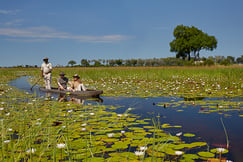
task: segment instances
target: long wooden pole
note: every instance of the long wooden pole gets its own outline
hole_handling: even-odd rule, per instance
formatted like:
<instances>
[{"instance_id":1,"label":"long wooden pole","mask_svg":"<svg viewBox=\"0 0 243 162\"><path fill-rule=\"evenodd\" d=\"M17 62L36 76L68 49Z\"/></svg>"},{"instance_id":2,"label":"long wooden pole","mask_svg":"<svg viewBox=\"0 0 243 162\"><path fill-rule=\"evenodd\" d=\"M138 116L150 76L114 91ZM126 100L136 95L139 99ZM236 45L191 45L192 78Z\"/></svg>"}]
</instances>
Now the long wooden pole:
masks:
<instances>
[{"instance_id":1,"label":"long wooden pole","mask_svg":"<svg viewBox=\"0 0 243 162\"><path fill-rule=\"evenodd\" d=\"M32 89L40 80L41 79L43 78L39 78L36 82L30 89L32 90Z\"/></svg>"}]
</instances>

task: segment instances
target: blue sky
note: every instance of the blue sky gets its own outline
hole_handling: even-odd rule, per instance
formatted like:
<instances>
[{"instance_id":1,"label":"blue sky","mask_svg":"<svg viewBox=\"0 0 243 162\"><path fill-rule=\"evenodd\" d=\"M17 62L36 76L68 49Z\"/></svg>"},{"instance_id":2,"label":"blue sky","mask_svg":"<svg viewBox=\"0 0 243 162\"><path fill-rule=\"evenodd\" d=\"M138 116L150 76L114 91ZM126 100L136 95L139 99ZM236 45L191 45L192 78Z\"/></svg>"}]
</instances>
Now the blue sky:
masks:
<instances>
[{"instance_id":1,"label":"blue sky","mask_svg":"<svg viewBox=\"0 0 243 162\"><path fill-rule=\"evenodd\" d=\"M107 0L74 0L70 1L66 0L1 0L0 5L0 66L31 65L36 65L40 66L44 57L49 57L51 62L54 66L58 64L63 65L67 65L68 61L75 60L79 65L81 59L109 59L154 58L175 57L175 53L170 52L169 44L173 39L173 30L177 25L194 26L200 29L207 34L215 36L218 41L218 46L216 50L212 51L201 51L199 56L229 56L240 57L243 53L243 10L242 12L243 1L239 0L206 0L202 1L192 0Z\"/></svg>"}]
</instances>

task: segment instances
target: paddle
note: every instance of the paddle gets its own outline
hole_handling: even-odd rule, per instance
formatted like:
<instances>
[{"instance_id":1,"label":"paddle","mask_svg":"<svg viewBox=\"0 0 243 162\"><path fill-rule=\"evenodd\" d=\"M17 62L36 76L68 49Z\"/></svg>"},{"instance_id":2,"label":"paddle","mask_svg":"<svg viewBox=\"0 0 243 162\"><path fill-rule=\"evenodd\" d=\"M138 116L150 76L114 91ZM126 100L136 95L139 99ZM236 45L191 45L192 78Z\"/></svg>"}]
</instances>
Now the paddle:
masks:
<instances>
[{"instance_id":1,"label":"paddle","mask_svg":"<svg viewBox=\"0 0 243 162\"><path fill-rule=\"evenodd\" d=\"M31 88L30 88L32 92L32 89L40 80L41 79L43 78L39 78Z\"/></svg>"}]
</instances>

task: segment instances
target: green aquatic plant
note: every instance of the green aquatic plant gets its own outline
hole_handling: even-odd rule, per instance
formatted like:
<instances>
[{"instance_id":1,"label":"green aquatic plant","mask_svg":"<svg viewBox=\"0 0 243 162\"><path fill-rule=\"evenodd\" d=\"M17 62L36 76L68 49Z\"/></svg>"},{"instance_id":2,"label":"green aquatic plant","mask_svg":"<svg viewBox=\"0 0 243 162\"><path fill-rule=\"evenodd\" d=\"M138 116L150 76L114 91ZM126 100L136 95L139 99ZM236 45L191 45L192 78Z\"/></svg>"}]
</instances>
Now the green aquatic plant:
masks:
<instances>
[{"instance_id":1,"label":"green aquatic plant","mask_svg":"<svg viewBox=\"0 0 243 162\"><path fill-rule=\"evenodd\" d=\"M109 105L101 105L97 103L86 105L79 105L69 102L44 101L44 98L35 98L35 96L9 86L5 83L20 76L27 75L36 76L38 69L32 69L28 70L22 69L8 70L0 69L1 73L0 96L1 139L1 149L0 160L21 161L21 160L30 161L85 161L92 160L132 161L141 160L145 161L156 160L184 160L205 159L209 154L204 151L208 144L203 141L199 141L194 134L186 133L179 137L170 134L170 128L177 129L182 127L179 125L171 125L168 123L161 123L160 115L155 116L156 120L152 119L140 119L140 117L129 112L134 108L128 108L124 112L119 114L113 111L121 107ZM193 97L225 95L230 96L239 95L241 89L238 75L226 76L230 73L224 71L231 71L228 69L216 70L216 74L211 73L211 70L199 69L194 71L186 69L183 73L177 69L118 69L87 69L83 71L79 69L66 69L64 72L72 74L75 72L85 74L83 80L89 88L103 89L106 96L159 96L163 95L168 96L180 96L184 95L189 98ZM239 111L242 105L241 101L215 101L217 102L196 100L182 102L173 99L168 103L160 103L156 105L166 108L172 108L176 110L177 107L187 108L189 104L193 106L200 105L203 107L202 113L210 112L235 111ZM218 75L222 78L228 76L227 81L236 82L232 85L228 84L223 80L217 79ZM183 141L183 138L190 136L190 143ZM58 71L53 71L53 79L58 76ZM232 70L232 73L238 72L241 73L241 70ZM32 77L30 79L31 84L35 81ZM190 153L193 149L195 154ZM40 85L44 83L41 80ZM138 151L136 156L135 151Z\"/></svg>"}]
</instances>

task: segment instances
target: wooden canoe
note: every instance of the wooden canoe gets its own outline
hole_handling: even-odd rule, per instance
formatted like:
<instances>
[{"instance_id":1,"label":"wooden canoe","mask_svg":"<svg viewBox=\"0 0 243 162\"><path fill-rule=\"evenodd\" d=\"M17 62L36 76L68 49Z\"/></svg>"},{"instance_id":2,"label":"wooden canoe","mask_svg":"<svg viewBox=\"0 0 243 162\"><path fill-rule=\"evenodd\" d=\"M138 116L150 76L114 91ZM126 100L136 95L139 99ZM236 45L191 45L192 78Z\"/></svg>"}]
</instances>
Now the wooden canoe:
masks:
<instances>
[{"instance_id":1,"label":"wooden canoe","mask_svg":"<svg viewBox=\"0 0 243 162\"><path fill-rule=\"evenodd\" d=\"M38 88L42 91L52 93L66 94L69 95L81 96L92 97L97 97L104 92L101 90L94 90L88 89L85 91L75 91L75 92L64 90L59 90L58 88L54 88L52 87L51 89L47 89L43 87Z\"/></svg>"}]
</instances>

